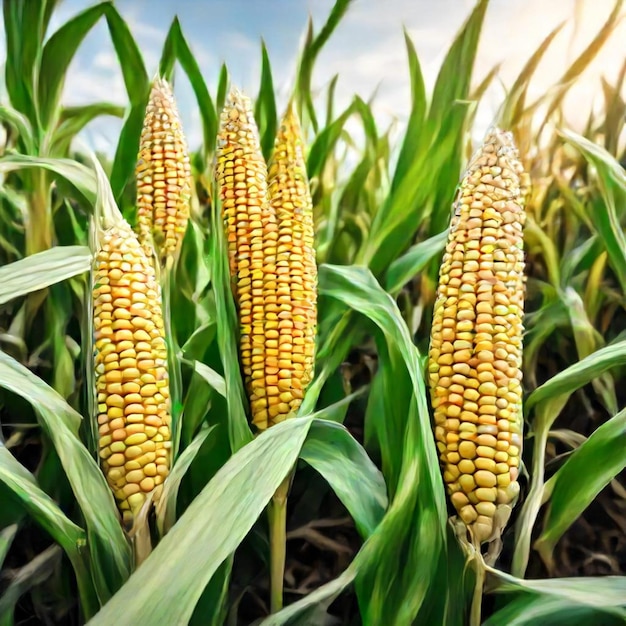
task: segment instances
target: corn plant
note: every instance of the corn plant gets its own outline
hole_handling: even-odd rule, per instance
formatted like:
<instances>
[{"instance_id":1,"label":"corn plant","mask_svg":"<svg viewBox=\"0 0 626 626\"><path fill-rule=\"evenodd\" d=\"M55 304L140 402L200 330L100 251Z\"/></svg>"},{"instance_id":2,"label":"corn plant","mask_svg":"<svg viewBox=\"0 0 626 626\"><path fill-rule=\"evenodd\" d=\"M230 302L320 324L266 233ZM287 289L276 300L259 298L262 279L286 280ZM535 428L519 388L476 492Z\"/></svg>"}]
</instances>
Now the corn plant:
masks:
<instances>
[{"instance_id":1,"label":"corn plant","mask_svg":"<svg viewBox=\"0 0 626 626\"><path fill-rule=\"evenodd\" d=\"M92 5L47 37L54 1L18 3L5 0L6 92L0 113L10 129L0 163L3 178L0 241L0 500L0 622L12 624L38 614L46 623L133 624L439 624L622 623L626 614L623 508L626 273L623 81L602 84L606 105L580 133L566 127L561 112L566 92L610 36L624 8L620 0L585 50L540 100L526 101L533 73L559 31L550 34L508 89L494 125L509 133L488 137L476 162L470 140L475 106L496 73L473 77L474 60L489 2L479 0L449 48L432 91L424 82L414 44L406 35L412 109L400 141L393 143L391 129L379 129L372 103L356 96L346 111L336 112L333 80L325 92L315 89L315 61L352 2L337 0L322 28L308 25L285 115L280 117L268 51L261 45L261 83L254 101L235 90L225 66L212 95L176 18L164 39L157 80L151 82L131 32L111 2ZM104 103L68 110L62 106L62 83L81 41L99 19L105 18L126 84L129 104L122 110ZM112 163L89 153L72 138L95 115L114 113L125 118ZM180 128L171 87L181 69L189 79L202 117L202 144L191 153ZM578 554L581 531L609 570ZM359 119L366 139L359 147L345 130L348 120ZM458 278L466 307L446 303ZM471 233L480 230L482 260L473 259ZM489 163L491 151L516 144L499 162ZM459 406L459 375L470 391ZM157 126L165 108L170 128ZM484 305L478 294L500 293Z\"/></svg>"}]
</instances>

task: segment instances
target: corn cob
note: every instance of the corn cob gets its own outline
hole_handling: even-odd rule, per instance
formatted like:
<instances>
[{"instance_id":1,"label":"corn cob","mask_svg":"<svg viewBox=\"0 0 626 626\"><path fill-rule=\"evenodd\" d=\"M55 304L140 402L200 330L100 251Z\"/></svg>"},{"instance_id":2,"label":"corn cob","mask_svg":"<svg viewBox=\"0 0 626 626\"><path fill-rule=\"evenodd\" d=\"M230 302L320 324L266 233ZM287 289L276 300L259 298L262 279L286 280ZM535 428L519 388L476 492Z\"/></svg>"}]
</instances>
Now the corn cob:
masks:
<instances>
[{"instance_id":1,"label":"corn cob","mask_svg":"<svg viewBox=\"0 0 626 626\"><path fill-rule=\"evenodd\" d=\"M130 227L121 217L116 223L100 233L98 250L96 254L93 290L94 352L99 434L99 453L106 478L113 492L127 528L132 525L133 519L152 491L157 500L169 470L170 438L170 408L166 348L159 287L153 266Z\"/></svg>"},{"instance_id":2,"label":"corn cob","mask_svg":"<svg viewBox=\"0 0 626 626\"><path fill-rule=\"evenodd\" d=\"M277 295L276 307L266 311L267 325L266 345L268 357L266 364L266 390L267 416L262 412L266 405L262 396L258 401L261 411L256 414L257 422L269 420L270 424L280 421L297 411L302 401L304 391L313 377L317 312L317 270L314 246L313 211L303 151L301 126L294 106L290 103L281 121L269 166L268 189L271 209L275 212L278 225L278 244L276 257ZM271 357L277 358L277 372L267 366Z\"/></svg>"},{"instance_id":3,"label":"corn cob","mask_svg":"<svg viewBox=\"0 0 626 626\"><path fill-rule=\"evenodd\" d=\"M482 147L473 159L460 185L440 273L434 312L429 353L429 381L435 421L435 436L448 492L456 510L477 543L489 542L504 528L519 494L518 473L522 443L522 391L521 380L524 286L523 225L526 217L520 190L521 167L511 134L495 129L489 132Z\"/></svg>"},{"instance_id":4,"label":"corn cob","mask_svg":"<svg viewBox=\"0 0 626 626\"><path fill-rule=\"evenodd\" d=\"M278 235L275 214L271 212L267 194L267 172L260 145L260 139L249 99L237 90L232 90L222 112L218 142L216 175L219 187L228 249L229 265L240 322L240 356L245 383L249 398L262 396L265 383L266 354L265 350L266 308L276 303L276 248ZM251 406L254 421L260 408L256 403Z\"/></svg>"},{"instance_id":5,"label":"corn cob","mask_svg":"<svg viewBox=\"0 0 626 626\"><path fill-rule=\"evenodd\" d=\"M313 254L311 202L307 185L298 127L292 114L287 115L285 124L277 138L275 157L271 165L272 193L268 192L267 168L261 152L259 136L249 99L236 91L232 91L222 113L218 142L216 175L219 188L228 247L229 264L240 321L240 357L254 425L261 430L292 415L301 403L305 386L312 376L313 340L315 329L315 263Z\"/></svg>"},{"instance_id":6,"label":"corn cob","mask_svg":"<svg viewBox=\"0 0 626 626\"><path fill-rule=\"evenodd\" d=\"M156 79L153 83L145 115L136 170L137 196L137 219L139 239L147 255L151 259L154 248L161 264L165 265L167 258L175 256L184 236L190 212L191 176L190 162L186 142L171 87L164 79Z\"/></svg>"}]
</instances>

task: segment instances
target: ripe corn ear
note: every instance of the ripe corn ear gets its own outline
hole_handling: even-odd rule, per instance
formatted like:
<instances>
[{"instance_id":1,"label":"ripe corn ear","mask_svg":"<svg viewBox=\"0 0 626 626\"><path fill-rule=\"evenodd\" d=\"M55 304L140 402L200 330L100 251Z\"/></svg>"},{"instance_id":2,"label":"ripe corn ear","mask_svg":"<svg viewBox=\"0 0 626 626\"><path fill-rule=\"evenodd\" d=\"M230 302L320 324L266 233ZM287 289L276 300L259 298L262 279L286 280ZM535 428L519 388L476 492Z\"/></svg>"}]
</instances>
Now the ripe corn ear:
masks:
<instances>
[{"instance_id":1,"label":"ripe corn ear","mask_svg":"<svg viewBox=\"0 0 626 626\"><path fill-rule=\"evenodd\" d=\"M292 415L301 403L305 387L312 375L315 323L315 291L316 273L313 246L311 203L302 154L299 126L292 112L287 114L276 141L275 155L270 166L271 192L268 188L268 172L261 150L259 136L249 99L234 89L230 94L222 113L218 142L216 176L222 205L224 225L228 246L229 265L240 320L240 358L254 423L260 431Z\"/></svg>"},{"instance_id":2,"label":"ripe corn ear","mask_svg":"<svg viewBox=\"0 0 626 626\"><path fill-rule=\"evenodd\" d=\"M144 120L136 169L137 199L137 219L139 239L147 255L151 259L153 247L160 262L164 266L168 257L175 257L178 251L185 233L190 213L191 175L190 161L185 137L172 91L167 81L159 78L153 82Z\"/></svg>"},{"instance_id":3,"label":"ripe corn ear","mask_svg":"<svg viewBox=\"0 0 626 626\"><path fill-rule=\"evenodd\" d=\"M99 454L107 481L113 492L127 528L132 526L133 519L152 491L157 500L169 470L170 458L170 406L166 348L159 286L155 277L155 270L131 228L121 217L116 224L99 233L98 249L95 256L93 291L94 364L97 399L97 418L99 429Z\"/></svg>"},{"instance_id":4,"label":"ripe corn ear","mask_svg":"<svg viewBox=\"0 0 626 626\"><path fill-rule=\"evenodd\" d=\"M266 350L266 308L276 302L276 271L275 262L278 233L275 214L271 212L267 192L267 171L260 145L260 140L250 100L235 88L230 93L222 113L218 142L216 176L220 192L224 224L228 247L229 268L239 316L240 330L240 356L246 389L250 400L261 395L265 386ZM254 423L258 424L258 403L251 406Z\"/></svg>"},{"instance_id":5,"label":"ripe corn ear","mask_svg":"<svg viewBox=\"0 0 626 626\"><path fill-rule=\"evenodd\" d=\"M281 421L299 409L307 386L313 378L317 317L317 269L314 244L313 210L304 157L301 126L294 106L290 102L278 128L273 154L269 164L268 190L271 210L275 212L278 225L278 240L276 252L276 304L266 308L267 329L266 334L266 386L262 395L256 401L261 406L256 420L269 420L270 424ZM267 402L267 416L262 412Z\"/></svg>"},{"instance_id":6,"label":"ripe corn ear","mask_svg":"<svg viewBox=\"0 0 626 626\"><path fill-rule=\"evenodd\" d=\"M429 349L429 380L435 423L435 435L446 485L453 505L477 543L487 542L498 535L506 524L519 493L518 475L522 445L522 349L524 286L523 228L525 216L520 180L523 171L511 134L495 129L490 131L461 181L439 277Z\"/></svg>"}]
</instances>

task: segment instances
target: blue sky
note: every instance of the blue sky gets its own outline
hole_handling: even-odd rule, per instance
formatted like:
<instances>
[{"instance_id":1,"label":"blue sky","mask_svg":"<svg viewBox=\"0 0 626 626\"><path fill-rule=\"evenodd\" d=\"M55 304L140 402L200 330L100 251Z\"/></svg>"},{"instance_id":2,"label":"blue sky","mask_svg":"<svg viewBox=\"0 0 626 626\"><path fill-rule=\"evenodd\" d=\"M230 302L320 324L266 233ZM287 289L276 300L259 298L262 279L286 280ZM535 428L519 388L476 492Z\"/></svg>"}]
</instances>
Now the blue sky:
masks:
<instances>
[{"instance_id":1,"label":"blue sky","mask_svg":"<svg viewBox=\"0 0 626 626\"><path fill-rule=\"evenodd\" d=\"M116 4L141 48L149 73L155 73L166 32L176 14L210 88L214 94L221 62L227 62L233 82L252 96L257 94L260 69L260 39L266 41L280 96L287 93L309 14L319 30L333 5L333 0L116 0ZM401 125L410 107L407 65L402 29L406 28L414 40L429 90L433 85L439 67L452 38L474 6L474 0L356 0L320 57L312 83L321 90L337 72L340 76L337 92L338 106L346 105L356 92L366 99L378 88L374 112L384 124L396 118ZM573 58L599 29L614 5L613 0L491 0L480 44L475 79L480 79L496 64L501 62L500 79L508 86L543 38L562 20L568 22L538 72L532 93L538 97L560 76ZM82 104L104 99L125 105L126 101L124 86L105 23L98 24L85 40L70 69L64 93L65 104ZM585 121L591 105L601 97L599 74L613 80L626 54L626 19L601 56L573 91L570 119L572 126ZM184 125L192 148L199 143L199 116L192 93L182 73L177 74L176 94ZM85 137L92 146L111 152L114 147L121 123L108 118L91 125ZM53 18L50 33L75 14L94 4L88 0L63 0ZM478 116L478 128L487 127L503 93L497 82L488 94Z\"/></svg>"}]
</instances>

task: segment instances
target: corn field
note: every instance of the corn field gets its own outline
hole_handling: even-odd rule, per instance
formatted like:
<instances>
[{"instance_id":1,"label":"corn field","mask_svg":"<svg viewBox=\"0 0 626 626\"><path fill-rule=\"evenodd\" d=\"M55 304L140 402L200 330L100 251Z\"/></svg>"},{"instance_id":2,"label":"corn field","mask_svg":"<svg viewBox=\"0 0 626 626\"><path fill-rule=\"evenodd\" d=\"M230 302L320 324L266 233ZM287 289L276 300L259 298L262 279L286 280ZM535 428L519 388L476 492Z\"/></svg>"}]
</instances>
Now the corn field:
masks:
<instances>
[{"instance_id":1,"label":"corn field","mask_svg":"<svg viewBox=\"0 0 626 626\"><path fill-rule=\"evenodd\" d=\"M444 56L433 89L426 85L414 43L406 32L406 73L411 85L410 115L399 132L381 127L370 103L356 95L345 110L336 111L335 80L320 88L315 79L316 60L353 3L336 0L324 24L308 23L287 101L275 90L268 50L260 45L258 93L243 93L224 64L212 94L177 18L164 37L157 76L151 76L130 28L111 1L95 4L52 31L57 0L3 1L6 57L0 114L4 131L0 170L0 624L181 625L279 625L464 626L624 624L626 617L626 60L615 83L598 82L604 105L590 113L585 129L570 129L562 108L568 93L625 16L621 0L571 66L554 71L553 87L536 101L528 96L537 68L561 29L551 32L506 90L490 130L476 140L476 109L498 72L475 76L475 60L489 1L478 0ZM102 102L64 107L63 88L83 39L98 24L105 22L128 93L125 108ZM78 136L93 121L108 114L123 122L113 158L95 154ZM180 75L190 82L202 125L202 141L193 150L179 114L176 85Z\"/></svg>"}]
</instances>

